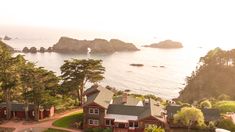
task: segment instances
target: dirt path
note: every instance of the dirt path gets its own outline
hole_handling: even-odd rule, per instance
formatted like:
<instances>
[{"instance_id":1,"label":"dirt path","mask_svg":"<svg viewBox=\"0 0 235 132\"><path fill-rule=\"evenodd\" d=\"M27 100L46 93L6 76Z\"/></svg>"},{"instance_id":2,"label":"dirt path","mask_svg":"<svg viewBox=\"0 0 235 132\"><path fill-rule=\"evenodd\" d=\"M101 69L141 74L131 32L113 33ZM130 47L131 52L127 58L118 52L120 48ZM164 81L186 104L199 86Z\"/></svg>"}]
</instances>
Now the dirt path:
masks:
<instances>
[{"instance_id":1,"label":"dirt path","mask_svg":"<svg viewBox=\"0 0 235 132\"><path fill-rule=\"evenodd\" d=\"M47 128L54 128L58 129L65 130L72 132L83 132L79 130L69 129L58 127L53 126L52 123L56 120L63 117L79 111L82 109L72 109L74 110L70 110L62 113L56 114L50 119L44 120L45 121L36 122L32 122L18 121L14 121L12 120L4 123L0 125L0 127L6 127L15 128L15 131L13 132L22 132L20 131L24 132L27 128L28 130L32 129L36 132L40 132L46 129ZM33 128L37 128L38 129L33 129Z\"/></svg>"}]
</instances>

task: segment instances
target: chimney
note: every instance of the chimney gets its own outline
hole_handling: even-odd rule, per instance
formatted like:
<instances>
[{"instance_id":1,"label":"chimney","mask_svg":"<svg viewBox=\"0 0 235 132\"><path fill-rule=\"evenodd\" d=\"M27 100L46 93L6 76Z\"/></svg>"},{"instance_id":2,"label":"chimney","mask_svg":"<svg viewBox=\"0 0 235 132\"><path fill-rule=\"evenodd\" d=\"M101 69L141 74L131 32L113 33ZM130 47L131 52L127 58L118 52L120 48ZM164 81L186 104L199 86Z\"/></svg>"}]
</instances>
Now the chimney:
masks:
<instances>
[{"instance_id":1,"label":"chimney","mask_svg":"<svg viewBox=\"0 0 235 132\"><path fill-rule=\"evenodd\" d=\"M127 103L127 98L128 94L127 93L123 93L122 97L122 101L123 105L125 103Z\"/></svg>"},{"instance_id":2,"label":"chimney","mask_svg":"<svg viewBox=\"0 0 235 132\"><path fill-rule=\"evenodd\" d=\"M149 105L150 101L150 99L144 99L144 104L145 106Z\"/></svg>"}]
</instances>

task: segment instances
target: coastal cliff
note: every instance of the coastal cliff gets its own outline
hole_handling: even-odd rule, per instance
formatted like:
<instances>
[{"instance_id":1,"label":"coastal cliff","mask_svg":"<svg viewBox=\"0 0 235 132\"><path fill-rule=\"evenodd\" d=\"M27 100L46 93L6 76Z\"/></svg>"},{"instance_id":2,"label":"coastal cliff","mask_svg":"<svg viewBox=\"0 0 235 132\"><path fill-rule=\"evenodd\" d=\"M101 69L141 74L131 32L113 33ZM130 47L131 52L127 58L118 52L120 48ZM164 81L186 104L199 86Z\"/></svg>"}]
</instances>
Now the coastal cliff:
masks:
<instances>
[{"instance_id":1,"label":"coastal cliff","mask_svg":"<svg viewBox=\"0 0 235 132\"><path fill-rule=\"evenodd\" d=\"M234 78L235 80L235 49L229 50L228 51L220 49L221 48L217 48L215 49L210 51L203 57L201 57L199 62L200 66L200 67L195 68L197 69L192 73L192 75L186 78L186 85L184 89L180 92L180 97L179 95L178 100L191 103L195 101L199 101L205 99L205 98L212 99L210 98L218 99L222 96L225 95L232 99L235 99L235 94L234 89L235 83Z\"/></svg>"},{"instance_id":2,"label":"coastal cliff","mask_svg":"<svg viewBox=\"0 0 235 132\"><path fill-rule=\"evenodd\" d=\"M74 39L67 37L61 37L57 43L53 46L53 51L56 52L63 52L68 53L72 52L72 53L76 52L77 53L87 53L89 47L91 49L91 53L112 53L118 51L137 51L139 50L135 45L131 43L127 43L120 40L114 39L110 39L112 40L108 41L104 39L85 40L80 40Z\"/></svg>"},{"instance_id":3,"label":"coastal cliff","mask_svg":"<svg viewBox=\"0 0 235 132\"><path fill-rule=\"evenodd\" d=\"M0 40L0 45L4 45L5 46L12 52L15 51L13 50L15 49L10 46L6 44Z\"/></svg>"},{"instance_id":4,"label":"coastal cliff","mask_svg":"<svg viewBox=\"0 0 235 132\"><path fill-rule=\"evenodd\" d=\"M158 43L156 43L149 45L145 45L144 47L158 48L171 49L179 48L183 48L183 47L182 43L170 40L164 40L166 41L162 41Z\"/></svg>"}]
</instances>

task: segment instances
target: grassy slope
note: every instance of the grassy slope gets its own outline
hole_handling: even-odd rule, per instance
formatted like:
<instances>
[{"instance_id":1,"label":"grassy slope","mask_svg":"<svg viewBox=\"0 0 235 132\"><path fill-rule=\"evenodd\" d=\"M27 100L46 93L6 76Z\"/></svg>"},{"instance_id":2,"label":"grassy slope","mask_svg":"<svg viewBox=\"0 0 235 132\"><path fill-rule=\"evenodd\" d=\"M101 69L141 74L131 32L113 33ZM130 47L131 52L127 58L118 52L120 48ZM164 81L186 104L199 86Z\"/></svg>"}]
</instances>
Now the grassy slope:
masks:
<instances>
[{"instance_id":1,"label":"grassy slope","mask_svg":"<svg viewBox=\"0 0 235 132\"><path fill-rule=\"evenodd\" d=\"M54 122L53 123L54 126L66 128L70 128L72 126L70 125L77 121L82 121L83 117L83 114L82 109L81 111L73 113L74 114L69 115L59 119Z\"/></svg>"},{"instance_id":2,"label":"grassy slope","mask_svg":"<svg viewBox=\"0 0 235 132\"><path fill-rule=\"evenodd\" d=\"M45 131L43 132L70 132L68 131L62 130L51 128L50 128Z\"/></svg>"}]
</instances>

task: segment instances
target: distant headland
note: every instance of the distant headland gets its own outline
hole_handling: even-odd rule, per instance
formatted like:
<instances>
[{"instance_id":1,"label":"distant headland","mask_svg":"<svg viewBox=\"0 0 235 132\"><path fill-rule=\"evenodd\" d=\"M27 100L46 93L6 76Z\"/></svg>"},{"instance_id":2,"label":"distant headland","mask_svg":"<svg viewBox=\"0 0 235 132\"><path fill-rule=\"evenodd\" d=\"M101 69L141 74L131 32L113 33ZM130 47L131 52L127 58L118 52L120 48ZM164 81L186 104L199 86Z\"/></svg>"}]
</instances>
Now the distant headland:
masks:
<instances>
[{"instance_id":1,"label":"distant headland","mask_svg":"<svg viewBox=\"0 0 235 132\"><path fill-rule=\"evenodd\" d=\"M183 48L183 47L182 43L176 41L168 40L164 40L166 41L161 41L158 43L154 43L149 45L145 45L144 47L159 48L170 49Z\"/></svg>"},{"instance_id":2,"label":"distant headland","mask_svg":"<svg viewBox=\"0 0 235 132\"><path fill-rule=\"evenodd\" d=\"M111 39L110 41L103 39L85 40L79 40L67 37L61 37L57 43L47 49L43 47L39 48L41 49L36 49L36 47L30 47L32 48L24 47L25 48L21 51L25 53L47 52L51 52L68 53L78 53L82 54L91 53L110 53L126 51L125 52L135 51L139 51L139 50L135 45L131 43L127 43L117 39Z\"/></svg>"},{"instance_id":3,"label":"distant headland","mask_svg":"<svg viewBox=\"0 0 235 132\"><path fill-rule=\"evenodd\" d=\"M85 40L80 40L74 39L67 37L61 37L57 43L52 47L54 52L62 52L69 53L73 52L78 53L88 53L86 52L95 53L112 53L122 51L137 51L139 50L135 45L131 43L127 43L117 39L112 39L109 41L108 41L104 39Z\"/></svg>"}]
</instances>

